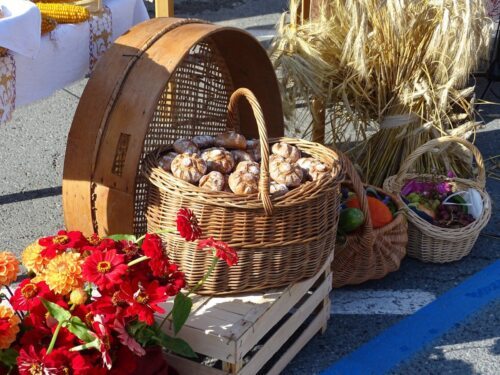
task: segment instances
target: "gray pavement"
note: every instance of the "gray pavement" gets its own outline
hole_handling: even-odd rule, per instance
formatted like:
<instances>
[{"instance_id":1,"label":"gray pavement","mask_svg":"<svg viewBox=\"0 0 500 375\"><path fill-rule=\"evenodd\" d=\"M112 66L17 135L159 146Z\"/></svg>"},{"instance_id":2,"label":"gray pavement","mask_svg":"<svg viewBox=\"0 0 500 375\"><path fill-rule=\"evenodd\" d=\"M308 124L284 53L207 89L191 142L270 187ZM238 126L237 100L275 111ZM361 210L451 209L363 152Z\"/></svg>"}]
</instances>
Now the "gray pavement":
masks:
<instances>
[{"instance_id":1,"label":"gray pavement","mask_svg":"<svg viewBox=\"0 0 500 375\"><path fill-rule=\"evenodd\" d=\"M63 227L60 190L66 141L71 121L86 80L82 80L44 100L16 110L13 121L0 128L0 249L9 249L18 253L37 237L50 234ZM500 374L500 301L496 301L467 320L427 347L416 357L394 369L393 374ZM500 200L500 181L488 179L488 190L494 203L494 215L485 232L498 238L481 236L470 256L461 261L444 265L426 264L407 258L403 262L400 270L379 281L374 281L332 293L333 305L339 292L348 291L355 293L362 291L419 291L429 293L437 297L500 258L500 215L497 207ZM385 329L405 318L406 314L369 314L365 312L333 315L326 334L315 337L285 370L284 374L311 374L319 372L379 334ZM176 7L177 15L199 18L244 28L262 38L277 21L281 12L287 5L287 0L197 1L183 0ZM477 136L478 145L486 157L498 155L500 142L500 106L485 106L485 127ZM500 83L492 87L500 92Z\"/></svg>"}]
</instances>

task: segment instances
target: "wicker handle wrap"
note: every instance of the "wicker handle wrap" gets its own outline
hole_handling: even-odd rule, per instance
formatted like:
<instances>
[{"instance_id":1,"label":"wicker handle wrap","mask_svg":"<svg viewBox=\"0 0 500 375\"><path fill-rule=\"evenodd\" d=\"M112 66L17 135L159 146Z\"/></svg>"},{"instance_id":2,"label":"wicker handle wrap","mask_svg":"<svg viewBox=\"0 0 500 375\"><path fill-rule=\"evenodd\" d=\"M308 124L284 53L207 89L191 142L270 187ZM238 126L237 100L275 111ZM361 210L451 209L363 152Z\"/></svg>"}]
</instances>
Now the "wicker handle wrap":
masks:
<instances>
[{"instance_id":1,"label":"wicker handle wrap","mask_svg":"<svg viewBox=\"0 0 500 375\"><path fill-rule=\"evenodd\" d=\"M233 92L230 98L228 108L228 127L234 129L237 122L237 105L240 98L245 98L251 106L257 125L259 134L261 154L261 164L259 184L259 197L261 200L265 211L268 216L272 215L273 207L270 197L269 155L270 153L266 126L262 109L256 97L249 89L243 88L239 88Z\"/></svg>"},{"instance_id":2,"label":"wicker handle wrap","mask_svg":"<svg viewBox=\"0 0 500 375\"><path fill-rule=\"evenodd\" d=\"M364 248L370 249L373 245L374 239L373 228L366 191L362 182L359 176L352 163L348 157L344 156L343 160L347 178L352 183L353 190L358 198L360 203L360 207L363 213L365 218L362 230L363 235L359 236L361 242L365 242L366 247Z\"/></svg>"},{"instance_id":3,"label":"wicker handle wrap","mask_svg":"<svg viewBox=\"0 0 500 375\"><path fill-rule=\"evenodd\" d=\"M403 186L405 177L416 160L425 153L428 152L437 147L447 143L459 143L471 151L476 161L478 169L478 175L476 178L476 182L481 189L484 189L486 181L484 162L480 152L473 144L462 138L451 136L446 136L438 138L429 141L412 152L403 163L396 177L395 181L398 186Z\"/></svg>"}]
</instances>

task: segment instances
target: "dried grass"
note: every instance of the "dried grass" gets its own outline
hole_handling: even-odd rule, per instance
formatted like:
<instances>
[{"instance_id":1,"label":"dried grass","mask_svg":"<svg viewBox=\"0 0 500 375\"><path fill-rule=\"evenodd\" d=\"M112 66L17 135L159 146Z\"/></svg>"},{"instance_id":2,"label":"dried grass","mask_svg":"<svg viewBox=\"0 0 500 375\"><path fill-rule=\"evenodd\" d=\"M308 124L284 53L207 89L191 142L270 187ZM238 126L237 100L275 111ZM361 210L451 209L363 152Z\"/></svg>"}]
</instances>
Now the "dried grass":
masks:
<instances>
[{"instance_id":1,"label":"dried grass","mask_svg":"<svg viewBox=\"0 0 500 375\"><path fill-rule=\"evenodd\" d=\"M492 24L482 0L330 0L317 19L299 25L286 19L296 20L300 0L290 0L290 14L283 14L270 54L275 66L279 71L288 116L293 119L293 109L298 101L310 102L310 98L318 98L326 103L328 110L328 142L346 145L356 141L358 146L348 151L365 172L365 179L379 186L387 176L396 173L403 159L417 147L428 140L446 134L469 137L476 128L473 106L473 87L466 87L470 74L483 54L487 53ZM450 147L445 155L425 157L417 166L417 170L428 172L436 169L452 168L459 171L470 165L470 160L459 147ZM301 134L307 137L309 128Z\"/></svg>"}]
</instances>

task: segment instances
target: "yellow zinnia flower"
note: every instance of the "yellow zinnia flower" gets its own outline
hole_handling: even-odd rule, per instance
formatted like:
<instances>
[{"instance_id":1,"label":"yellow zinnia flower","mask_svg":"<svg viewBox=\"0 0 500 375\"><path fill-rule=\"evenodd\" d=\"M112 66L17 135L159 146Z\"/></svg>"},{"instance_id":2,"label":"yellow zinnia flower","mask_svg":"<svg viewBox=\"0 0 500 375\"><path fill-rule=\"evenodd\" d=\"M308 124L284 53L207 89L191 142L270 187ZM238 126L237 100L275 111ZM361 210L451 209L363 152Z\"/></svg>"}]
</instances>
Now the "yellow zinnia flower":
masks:
<instances>
[{"instance_id":1,"label":"yellow zinnia flower","mask_svg":"<svg viewBox=\"0 0 500 375\"><path fill-rule=\"evenodd\" d=\"M6 306L0 305L0 349L5 349L9 348L11 344L15 341L17 333L20 331L19 326L20 320L19 318L12 309Z\"/></svg>"},{"instance_id":2,"label":"yellow zinnia flower","mask_svg":"<svg viewBox=\"0 0 500 375\"><path fill-rule=\"evenodd\" d=\"M44 249L37 241L25 248L23 252L21 257L23 265L27 268L28 271L31 271L37 274L43 273L46 267L50 260L42 256L40 252Z\"/></svg>"},{"instance_id":3,"label":"yellow zinnia flower","mask_svg":"<svg viewBox=\"0 0 500 375\"><path fill-rule=\"evenodd\" d=\"M5 251L6 252L0 252L0 285L9 285L16 280L19 269L19 262L13 253Z\"/></svg>"},{"instance_id":4,"label":"yellow zinnia flower","mask_svg":"<svg viewBox=\"0 0 500 375\"><path fill-rule=\"evenodd\" d=\"M83 286L82 271L82 266L83 261L78 253L67 252L59 255L50 260L42 276L51 290L62 295L66 295L74 289L79 288Z\"/></svg>"}]
</instances>

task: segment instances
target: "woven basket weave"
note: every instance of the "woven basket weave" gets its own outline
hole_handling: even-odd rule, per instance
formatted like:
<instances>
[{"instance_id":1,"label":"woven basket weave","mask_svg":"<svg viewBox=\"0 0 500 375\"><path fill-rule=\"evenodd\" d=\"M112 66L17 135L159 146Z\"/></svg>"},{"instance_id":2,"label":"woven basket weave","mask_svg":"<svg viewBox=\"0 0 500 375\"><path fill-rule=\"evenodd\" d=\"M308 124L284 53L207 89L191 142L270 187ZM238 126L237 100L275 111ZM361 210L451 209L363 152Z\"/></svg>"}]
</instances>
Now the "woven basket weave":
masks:
<instances>
[{"instance_id":1,"label":"woven basket weave","mask_svg":"<svg viewBox=\"0 0 500 375\"><path fill-rule=\"evenodd\" d=\"M455 229L444 228L430 224L419 216L404 203L403 204L408 215L409 229L408 255L425 262L442 263L456 261L469 254L481 231L487 224L491 216L491 203L489 195L485 192L485 173L483 159L480 152L475 146L463 139L451 136L447 136L432 140L416 149L403 163L398 175L389 177L384 183L384 189L399 195L403 187L408 180L415 179L422 181L447 181L455 185L457 189L475 188L479 191L483 200L483 212L481 216L466 227ZM452 143L459 143L471 151L476 161L478 172L476 180L457 178L451 178L429 174L413 174L408 172L415 161L422 155L435 149L436 147Z\"/></svg>"},{"instance_id":2,"label":"woven basket weave","mask_svg":"<svg viewBox=\"0 0 500 375\"><path fill-rule=\"evenodd\" d=\"M339 199L339 186L342 179L342 165L337 154L319 144L296 139L284 138L267 139L266 127L260 106L253 94L248 89L238 89L231 95L228 112L228 128L232 129L237 117L237 101L244 97L250 104L256 119L259 133L262 159L259 186L259 194L237 195L227 192L213 192L202 189L174 177L157 166L159 158L169 147L160 148L146 158L144 172L150 183L147 210L148 232L155 232L171 226L175 221L177 211L183 206L193 210L197 216L205 237L211 236L226 242L238 250L239 264L230 268L223 262L219 262L214 272L199 292L203 294L223 294L259 290L286 285L314 275L320 270L334 249L338 219ZM271 198L269 192L269 144L281 141L289 143L332 167L332 173L316 181L305 183L281 197ZM211 263L211 256L208 252L196 250L196 243L186 242L176 234L161 234L169 256L185 272L188 284L193 285L204 275Z\"/></svg>"},{"instance_id":3,"label":"woven basket weave","mask_svg":"<svg viewBox=\"0 0 500 375\"><path fill-rule=\"evenodd\" d=\"M346 178L351 181L346 184L354 191L360 202L360 206L365 218L363 226L357 231L345 236L345 242L337 246L332 264L333 276L333 287L341 287L346 285L359 284L368 280L381 278L399 269L401 261L406 254L406 247L408 239L407 228L408 228L406 216L400 212L394 216L393 221L383 227L374 229L372 224L365 187L362 182L349 159L344 157L343 162L346 173ZM402 210L402 205L396 197L380 189L371 187L384 194L390 196L397 206L398 210Z\"/></svg>"}]
</instances>

